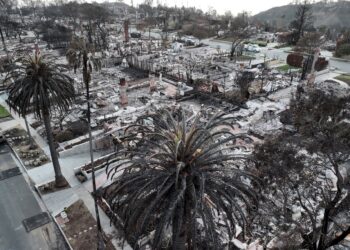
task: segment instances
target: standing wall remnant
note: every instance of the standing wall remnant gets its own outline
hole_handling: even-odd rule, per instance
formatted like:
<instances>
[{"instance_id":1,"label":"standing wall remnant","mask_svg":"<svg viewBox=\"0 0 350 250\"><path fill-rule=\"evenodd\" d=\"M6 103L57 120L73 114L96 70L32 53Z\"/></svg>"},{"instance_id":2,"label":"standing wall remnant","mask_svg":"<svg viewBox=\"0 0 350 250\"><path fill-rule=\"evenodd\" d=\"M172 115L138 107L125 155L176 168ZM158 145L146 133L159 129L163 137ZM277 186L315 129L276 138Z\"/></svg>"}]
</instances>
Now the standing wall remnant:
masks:
<instances>
[{"instance_id":1,"label":"standing wall remnant","mask_svg":"<svg viewBox=\"0 0 350 250\"><path fill-rule=\"evenodd\" d=\"M125 78L121 78L120 80L119 87L120 99L120 103L122 107L126 107L128 103L127 88L127 86Z\"/></svg>"},{"instance_id":2,"label":"standing wall remnant","mask_svg":"<svg viewBox=\"0 0 350 250\"><path fill-rule=\"evenodd\" d=\"M129 20L125 20L124 23L124 36L125 36L124 38L125 42L129 42Z\"/></svg>"}]
</instances>

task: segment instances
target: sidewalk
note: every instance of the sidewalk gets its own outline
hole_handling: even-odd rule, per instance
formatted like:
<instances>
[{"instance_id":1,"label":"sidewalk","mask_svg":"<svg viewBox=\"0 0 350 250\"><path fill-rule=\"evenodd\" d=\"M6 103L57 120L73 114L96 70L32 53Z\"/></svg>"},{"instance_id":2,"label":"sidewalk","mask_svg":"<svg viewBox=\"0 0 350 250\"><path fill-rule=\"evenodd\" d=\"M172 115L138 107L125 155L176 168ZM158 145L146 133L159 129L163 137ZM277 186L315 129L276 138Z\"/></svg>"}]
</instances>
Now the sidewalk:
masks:
<instances>
[{"instance_id":1,"label":"sidewalk","mask_svg":"<svg viewBox=\"0 0 350 250\"><path fill-rule=\"evenodd\" d=\"M67 189L43 195L42 199L49 210L54 216L79 199L83 200L89 211L96 220L95 215L94 200L90 193L92 189L92 181L89 180L84 183L80 183L75 176L74 169L90 162L90 153L83 153L59 158L62 172L71 187ZM35 185L39 185L54 180L54 172L51 161L47 164L28 170L28 175ZM110 218L100 209L99 209L102 228L107 235L111 236L113 245L118 249L121 249L122 239L118 239L118 233L114 225L110 225ZM23 119L13 112L11 113L13 120L2 122L0 122L0 131L5 131L18 126L25 128L25 123ZM30 128L33 138L40 147L44 150L48 157L50 157L49 147L45 139L40 136L31 126ZM96 177L100 183L105 179L105 173L101 171ZM4 95L0 95L0 104L9 110L9 108L4 99ZM99 152L94 152L94 158L96 159L103 154ZM132 249L125 243L123 249Z\"/></svg>"},{"instance_id":2,"label":"sidewalk","mask_svg":"<svg viewBox=\"0 0 350 250\"><path fill-rule=\"evenodd\" d=\"M81 199L87 207L91 214L96 219L95 213L94 200L90 193L92 190L92 181L91 179L83 183L80 183L75 176L73 169L90 161L90 154L82 154L74 156L59 159L63 174L69 183L71 188L56 192L43 195L42 198L49 210L54 216L63 211L64 208L69 206L78 200ZM102 229L106 234L112 238L112 242L116 249L121 249L122 239L118 239L118 232L114 225L110 225L110 218L99 208ZM38 184L54 179L54 174L50 163L36 168L29 171L29 174L34 182ZM102 172L96 175L96 180L103 180L106 173ZM126 243L123 249L127 250L131 249ZM95 159L99 156L98 152L94 154Z\"/></svg>"}]
</instances>

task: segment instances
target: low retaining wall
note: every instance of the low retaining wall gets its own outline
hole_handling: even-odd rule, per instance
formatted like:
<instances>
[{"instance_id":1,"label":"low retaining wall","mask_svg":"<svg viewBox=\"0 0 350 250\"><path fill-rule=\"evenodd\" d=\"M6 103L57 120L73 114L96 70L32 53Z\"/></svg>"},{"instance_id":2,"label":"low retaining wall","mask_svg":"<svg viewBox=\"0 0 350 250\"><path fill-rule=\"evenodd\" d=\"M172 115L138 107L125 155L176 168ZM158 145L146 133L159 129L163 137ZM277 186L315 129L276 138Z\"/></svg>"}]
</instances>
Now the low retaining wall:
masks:
<instances>
[{"instance_id":1,"label":"low retaining wall","mask_svg":"<svg viewBox=\"0 0 350 250\"><path fill-rule=\"evenodd\" d=\"M60 157L67 157L75 155L84 153L88 153L90 148L89 147L89 141L82 143L75 146L69 149L59 152ZM96 148L95 143L93 143L93 150L97 149Z\"/></svg>"}]
</instances>

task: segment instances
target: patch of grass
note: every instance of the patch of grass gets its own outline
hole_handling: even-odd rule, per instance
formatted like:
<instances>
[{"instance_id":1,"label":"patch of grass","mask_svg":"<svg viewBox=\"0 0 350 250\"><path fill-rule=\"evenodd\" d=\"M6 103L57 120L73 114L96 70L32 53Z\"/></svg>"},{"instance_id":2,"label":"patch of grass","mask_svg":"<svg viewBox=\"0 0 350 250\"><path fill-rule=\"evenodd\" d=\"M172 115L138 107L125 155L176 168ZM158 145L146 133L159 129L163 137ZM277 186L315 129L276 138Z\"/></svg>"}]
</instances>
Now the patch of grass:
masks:
<instances>
[{"instance_id":1,"label":"patch of grass","mask_svg":"<svg viewBox=\"0 0 350 250\"><path fill-rule=\"evenodd\" d=\"M300 68L295 67L287 65L287 64L280 66L276 68L276 69L280 71L287 72L291 69L292 70L300 70Z\"/></svg>"},{"instance_id":2,"label":"patch of grass","mask_svg":"<svg viewBox=\"0 0 350 250\"><path fill-rule=\"evenodd\" d=\"M268 43L265 41L257 40L255 41L251 41L252 44L255 44L259 46L260 47L266 47Z\"/></svg>"},{"instance_id":3,"label":"patch of grass","mask_svg":"<svg viewBox=\"0 0 350 250\"><path fill-rule=\"evenodd\" d=\"M291 46L286 43L281 43L283 44L280 44L274 47L275 48L277 49L282 48L283 48Z\"/></svg>"},{"instance_id":4,"label":"patch of grass","mask_svg":"<svg viewBox=\"0 0 350 250\"><path fill-rule=\"evenodd\" d=\"M242 55L237 57L237 61L242 61L253 60L256 58L253 56L246 55Z\"/></svg>"},{"instance_id":5,"label":"patch of grass","mask_svg":"<svg viewBox=\"0 0 350 250\"><path fill-rule=\"evenodd\" d=\"M3 118L9 117L10 115L10 114L4 107L0 105L0 119Z\"/></svg>"},{"instance_id":6,"label":"patch of grass","mask_svg":"<svg viewBox=\"0 0 350 250\"><path fill-rule=\"evenodd\" d=\"M350 75L348 74L344 74L340 75L334 78L341 81L342 81L346 83L350 86Z\"/></svg>"},{"instance_id":7,"label":"patch of grass","mask_svg":"<svg viewBox=\"0 0 350 250\"><path fill-rule=\"evenodd\" d=\"M231 37L220 37L213 40L228 42L232 43L233 40L235 40Z\"/></svg>"},{"instance_id":8,"label":"patch of grass","mask_svg":"<svg viewBox=\"0 0 350 250\"><path fill-rule=\"evenodd\" d=\"M243 41L243 44L255 44L259 46L260 47L266 47L268 43L265 41L255 40L249 41L251 40L247 40ZM229 37L220 37L214 40L228 42L233 43L231 42L235 40L235 38Z\"/></svg>"},{"instance_id":9,"label":"patch of grass","mask_svg":"<svg viewBox=\"0 0 350 250\"><path fill-rule=\"evenodd\" d=\"M260 47L266 47L268 43L266 41L256 40L247 40L242 43L247 44L255 44L259 46Z\"/></svg>"}]
</instances>

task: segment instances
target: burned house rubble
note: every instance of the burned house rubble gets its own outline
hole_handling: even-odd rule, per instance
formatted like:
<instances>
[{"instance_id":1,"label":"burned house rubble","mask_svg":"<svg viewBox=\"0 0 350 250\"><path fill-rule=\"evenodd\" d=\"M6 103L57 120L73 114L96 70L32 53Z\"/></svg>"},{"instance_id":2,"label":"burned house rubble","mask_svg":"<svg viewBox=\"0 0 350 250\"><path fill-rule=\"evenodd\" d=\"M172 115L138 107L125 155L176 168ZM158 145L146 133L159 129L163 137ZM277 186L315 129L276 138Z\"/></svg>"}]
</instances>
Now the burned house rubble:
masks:
<instances>
[{"instance_id":1,"label":"burned house rubble","mask_svg":"<svg viewBox=\"0 0 350 250\"><path fill-rule=\"evenodd\" d=\"M0 51L0 104L11 111L14 119L24 119L28 129L34 132L34 137L42 141L43 149L38 151L43 164L51 164L49 158L40 154L48 154L47 139L47 124L34 112L29 112L21 117L10 108L8 87L14 82L7 74L14 66L23 66L15 60L28 53L36 56L47 55L53 59L74 86L74 97L67 110L55 109L50 110L50 121L55 149L61 162L65 164L63 173L73 173L69 181L72 187L67 193L82 186L95 196L108 219L120 218L112 209L111 200L106 197L115 180L120 173L116 171L111 178L107 168L114 164L113 157L120 152L124 152L125 161L130 148L137 148L144 135L131 125L154 125L156 120L150 119L144 122L143 118L165 111L171 113L173 118L187 117L181 121L184 127L195 122L205 127L215 115L223 113L227 123L218 130L228 131L212 143L224 142L219 155L233 155L251 160L257 147L261 146L272 137L285 133L296 135L296 127L290 112L292 100L302 100L301 96L309 91L318 89L334 97L348 96L350 87L345 81L333 78L341 74L330 70L327 61L319 72L314 66L321 52L317 48L312 56L297 55L302 67L293 67L285 60L275 56L268 45L259 47L257 42L259 38L266 38L270 41L276 41L273 33L259 31L254 27L249 28L256 32L256 44L249 44L253 39L242 40L234 52L234 43L212 39L201 39L175 31L179 16L173 15L172 21L161 19L167 15L159 11L157 18L165 25L172 26L173 30L158 24L145 28L149 17L144 13L127 13L130 9L121 4L111 12L119 12L117 22L101 20L95 21L78 17L72 22L75 17L58 19L51 23L48 17L41 17L49 27L43 27L27 17L30 26L22 27L20 40L16 37L6 37L6 49ZM262 228L258 225L248 225L260 229L259 234L248 234L246 229L237 225L234 231L220 235L225 249L263 249L262 240L268 239L264 247L268 249L283 248L282 240L270 233L278 228L271 222L271 229ZM134 240L112 230L109 236L115 240L114 245L120 246L122 241L128 244ZM287 208L291 218L304 216L305 209L294 205ZM322 186L330 185L332 192L336 189L336 176L329 170L319 176L328 175L333 183L316 183ZM34 155L28 165L33 165L33 173L39 175L35 181L42 182L42 178L34 166L38 165ZM239 161L236 165L238 172L248 169L253 164ZM152 237L145 236L140 242L150 249ZM215 214L219 225L224 228L223 215ZM232 142L225 142L232 135L245 135ZM350 168L344 163L340 168L344 176ZM340 194L342 199L349 199L349 190ZM300 149L299 153L306 157L316 157ZM204 196L203 200L213 207L211 199ZM254 185L242 177L244 186ZM218 37L229 32L219 30ZM61 214L67 210L65 206L59 208ZM346 243L350 248L350 236L346 237ZM333 235L340 234L332 225ZM233 162L224 162L221 166L227 166ZM117 231L122 229L113 221ZM349 119L341 119L342 123L348 123ZM91 184L96 178L97 188ZM61 32L59 37L54 37L55 32ZM92 161L83 161L88 155ZM339 216L349 214L344 210ZM193 155L202 153L200 148ZM347 110L341 114L348 117ZM69 54L70 49L75 50L73 54ZM212 19L213 25L219 21ZM350 223L344 219L344 225ZM26 156L28 152L20 152Z\"/></svg>"}]
</instances>

